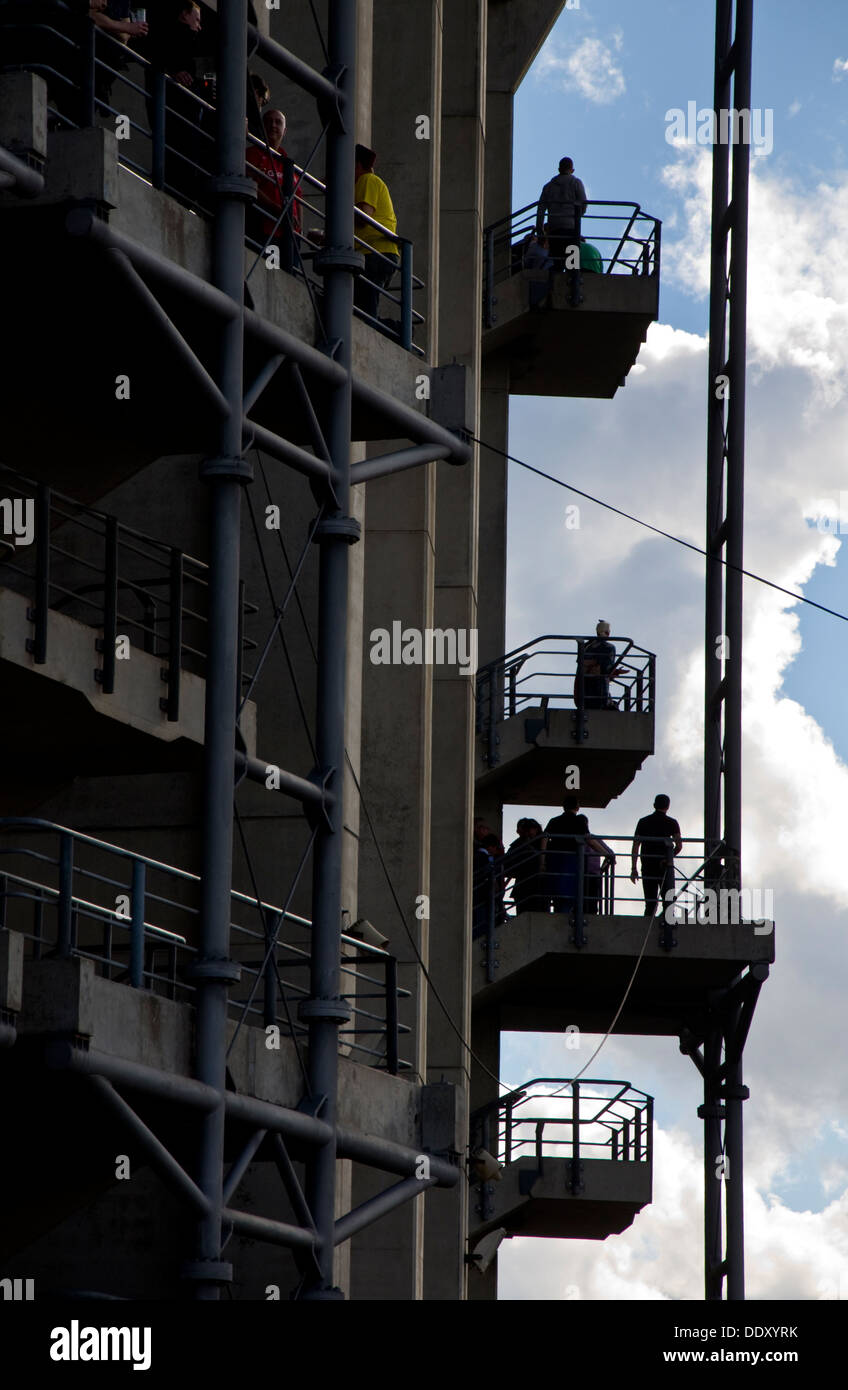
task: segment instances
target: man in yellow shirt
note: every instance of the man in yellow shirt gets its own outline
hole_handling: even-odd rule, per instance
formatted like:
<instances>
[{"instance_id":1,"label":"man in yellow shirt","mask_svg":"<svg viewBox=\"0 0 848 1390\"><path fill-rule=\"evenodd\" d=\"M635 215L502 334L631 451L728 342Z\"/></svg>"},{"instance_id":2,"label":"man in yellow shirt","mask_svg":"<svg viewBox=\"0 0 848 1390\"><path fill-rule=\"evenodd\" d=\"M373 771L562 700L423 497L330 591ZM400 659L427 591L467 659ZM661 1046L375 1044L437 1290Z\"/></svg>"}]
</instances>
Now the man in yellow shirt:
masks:
<instances>
[{"instance_id":1,"label":"man in yellow shirt","mask_svg":"<svg viewBox=\"0 0 848 1390\"><path fill-rule=\"evenodd\" d=\"M365 267L363 273L355 282L355 305L373 319L379 319L380 291L388 285L399 262L398 246L392 235L396 233L397 221L389 191L386 185L374 172L377 154L359 143L356 147L355 185L354 200L357 209L379 222L386 232L381 231L358 216L355 220L355 232L357 239L357 249L365 255Z\"/></svg>"}]
</instances>

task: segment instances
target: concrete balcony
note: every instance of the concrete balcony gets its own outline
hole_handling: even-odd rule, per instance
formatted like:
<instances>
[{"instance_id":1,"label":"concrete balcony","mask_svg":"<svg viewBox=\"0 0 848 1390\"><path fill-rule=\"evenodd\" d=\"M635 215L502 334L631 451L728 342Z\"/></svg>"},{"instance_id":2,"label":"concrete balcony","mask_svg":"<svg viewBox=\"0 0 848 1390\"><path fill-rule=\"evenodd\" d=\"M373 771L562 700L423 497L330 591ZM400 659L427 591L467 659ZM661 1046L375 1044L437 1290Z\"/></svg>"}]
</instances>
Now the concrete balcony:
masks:
<instances>
[{"instance_id":1,"label":"concrete balcony","mask_svg":"<svg viewBox=\"0 0 848 1390\"><path fill-rule=\"evenodd\" d=\"M490 1142L497 1126L497 1153L502 1165L499 1180L477 1183L472 1203L470 1250L490 1231L501 1229L509 1236L603 1240L628 1228L640 1210L652 1200L653 1099L623 1082L536 1079L474 1115L471 1129L488 1149L483 1136L488 1129Z\"/></svg>"},{"instance_id":2,"label":"concrete balcony","mask_svg":"<svg viewBox=\"0 0 848 1390\"><path fill-rule=\"evenodd\" d=\"M48 788L78 775L173 769L197 764L204 736L207 565L107 515L4 469L0 471L4 532L0 542L0 659L7 715L0 733L0 752L5 766L0 813L23 813L42 800ZM247 756L256 751L256 705L248 700L241 714ZM249 653L256 644L245 633L257 609L243 602L243 650Z\"/></svg>"},{"instance_id":3,"label":"concrete balcony","mask_svg":"<svg viewBox=\"0 0 848 1390\"><path fill-rule=\"evenodd\" d=\"M7 1006L0 1045L0 1075L9 1126L26 1128L27 1144L4 1146L0 1161L0 1187L4 1194L0 1227L0 1268L5 1274L28 1268L44 1288L67 1284L153 1298L176 1295L184 1215L156 1183L163 1176L144 1141L123 1123L120 1110L125 1103L188 1173L195 1167L199 1119L209 1108L208 1088L193 1080L194 1008L187 999L170 999L152 987L136 989L97 973L101 963L82 958L33 960L27 939L13 931L0 931L0 1003ZM306 1151L301 1133L311 1123L298 1108L303 1098L303 1077L294 1040L285 1036L269 1051L264 1028L254 1023L239 1026L235 1010L229 1024L226 1160L233 1166L258 1130L268 1132L240 1186L234 1206L269 1211L277 1219L298 1220L276 1175L275 1135L281 1135L298 1173ZM441 1139L422 1119L425 1088L344 1055L340 1058L339 1127L352 1159L368 1163L376 1135L387 1151L384 1165L402 1166L404 1152L419 1153ZM141 1257L116 1234L129 1228L143 1233ZM280 1270L286 1271L287 1256L278 1248L272 1252ZM125 1181L116 1172L116 1155L126 1157ZM456 1135L450 1132L444 1147L457 1148ZM440 1094L443 1124L448 1101Z\"/></svg>"},{"instance_id":4,"label":"concrete balcony","mask_svg":"<svg viewBox=\"0 0 848 1390\"><path fill-rule=\"evenodd\" d=\"M649 327L658 317L660 254L660 224L633 204L591 202L582 224L582 237L598 254L592 260L582 251L583 270L552 275L548 270L522 269L524 241L535 225L536 203L486 230L487 279L483 344L485 356L508 367L509 389L513 394L612 398L634 364Z\"/></svg>"},{"instance_id":5,"label":"concrete balcony","mask_svg":"<svg viewBox=\"0 0 848 1390\"><path fill-rule=\"evenodd\" d=\"M71 127L79 115L72 83L60 86L75 114L48 132L46 82L34 73L0 74L0 85L12 95L0 107L0 146L11 103L27 105L34 133L28 137L43 171L43 191L23 202L18 190L0 191L0 209L6 253L0 273L6 339L16 345L6 364L3 440L6 458L29 457L34 420L39 430L37 473L42 480L86 502L94 502L161 456L216 453L223 400L216 385L218 342L234 306L211 285L213 239L207 171L197 170L190 189L170 185L187 166L171 149L155 147L149 132L152 117L143 95L146 65L136 53L119 48L132 65L126 77L117 74L112 102L133 121L129 138L116 140L112 117L98 110L83 130ZM245 298L245 434L273 456L273 435L284 440L276 455L308 474L312 449L319 448L314 418L341 373L323 344L320 311L322 280L312 263L320 245L304 243L294 269L262 255L263 247L249 236L244 248ZM381 323L358 317L354 323L352 436L355 440L402 439L411 419L427 413L418 388L424 350L410 341L422 318L411 301L422 282L413 276L410 244L404 239L399 302L380 301ZM304 215L320 227L324 219L323 184L305 174ZM187 94L205 118L196 134L207 166L214 160L213 109ZM45 358L44 324L50 323L49 410L45 410L45 372L33 366ZM35 27L24 47L34 64L44 37Z\"/></svg>"},{"instance_id":6,"label":"concrete balcony","mask_svg":"<svg viewBox=\"0 0 848 1390\"><path fill-rule=\"evenodd\" d=\"M476 775L478 796L504 804L561 806L565 792L572 789L585 807L604 807L627 788L654 747L655 657L626 638L614 638L618 673L606 685L602 678L585 676L587 637L545 635L482 668L478 674L478 698Z\"/></svg>"},{"instance_id":7,"label":"concrete balcony","mask_svg":"<svg viewBox=\"0 0 848 1390\"><path fill-rule=\"evenodd\" d=\"M613 1031L641 1035L703 1035L714 993L736 987L743 976L754 996L775 958L774 922L757 918L763 895L705 887L697 872L675 890L675 899L652 920L637 914L643 902L641 886L629 883L629 841L607 836L605 841L618 855L616 867L601 872L593 889L592 911L568 912L523 911L495 927L493 914L479 938L479 955L473 966L473 1009L505 1031L562 1032L569 1024L591 1033L605 1033L616 1014L638 960L638 971ZM697 842L684 842L685 852Z\"/></svg>"},{"instance_id":8,"label":"concrete balcony","mask_svg":"<svg viewBox=\"0 0 848 1390\"><path fill-rule=\"evenodd\" d=\"M115 1273L122 1296L161 1297L156 1279L175 1280L174 1243L181 1240L174 1210L155 1193L155 1178L173 1187L174 1169L162 1156L161 1145L189 1172L194 1167L198 1120L216 1096L194 1079L199 878L184 870L45 821L0 821L0 1077L11 1125L26 1124L27 1146L8 1146L0 1160L0 1186L15 1199L2 1204L0 1262L32 1259L47 1280L80 1267L102 1287L110 1288L111 1236L129 1220L150 1236ZM236 968L229 998L226 1118L228 1161L235 1166L247 1145L254 1157L244 1178L249 1208L267 1202L276 1217L282 1204L289 1220L299 1219L270 1179L280 1158L277 1134L284 1139L293 1165L302 1163L308 1144L327 1138L313 1108L304 1103L303 1045L307 1029L297 1016L297 1002L309 994L310 922L276 906L232 893L230 954ZM397 986L395 961L384 951L344 936L340 991L353 1011L340 1036L340 1158L391 1174L413 1175L419 1154L456 1153L463 1148L468 1127L454 1086L422 1087L399 1074L410 1069L398 1054ZM252 1229L250 1213L233 1221L250 1238L274 1240L274 1234ZM275 948L266 956L266 922L280 922ZM126 1155L131 1182L116 1181L116 1155ZM269 1045L268 1024L277 1025L278 1037ZM61 1180L57 1180L58 1142L62 1142ZM356 1232L357 1223L338 1235L340 1242ZM130 1103L146 1134L125 1111Z\"/></svg>"}]
</instances>

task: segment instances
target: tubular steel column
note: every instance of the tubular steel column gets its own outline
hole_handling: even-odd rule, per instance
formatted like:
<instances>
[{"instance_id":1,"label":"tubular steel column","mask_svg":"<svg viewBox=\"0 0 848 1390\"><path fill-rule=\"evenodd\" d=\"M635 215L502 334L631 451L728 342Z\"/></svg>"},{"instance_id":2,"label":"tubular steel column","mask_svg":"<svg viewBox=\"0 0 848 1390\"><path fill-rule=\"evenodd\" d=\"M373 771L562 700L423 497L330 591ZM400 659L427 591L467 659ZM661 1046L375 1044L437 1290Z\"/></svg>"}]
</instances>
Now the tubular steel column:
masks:
<instances>
[{"instance_id":1,"label":"tubular steel column","mask_svg":"<svg viewBox=\"0 0 848 1390\"><path fill-rule=\"evenodd\" d=\"M750 125L745 130L737 112L750 121L753 0L736 0L734 21L734 0L717 0L716 19L708 415L705 652L705 741L704 832L709 855L724 841L722 884L731 888L740 886L743 543L745 387L749 150ZM711 1080L717 1062L711 1057L705 1085L706 1298L720 1298L724 1271L727 1275L728 1298L744 1299L742 1200L742 1060L730 1067L724 1090L719 1093ZM726 1152L732 1139L731 1169L727 1189L727 1257L712 1276L713 1252L721 1250L720 1205L714 1200L715 1130L719 1094L724 1099ZM711 869L707 880L717 887L718 864Z\"/></svg>"},{"instance_id":2,"label":"tubular steel column","mask_svg":"<svg viewBox=\"0 0 848 1390\"><path fill-rule=\"evenodd\" d=\"M707 491L705 666L705 833L709 853L724 838L728 853L726 885L738 887L741 840L741 674L745 376L749 143L722 140L721 112L750 111L752 28L752 0L737 0L735 37L732 33L733 0L717 0L715 79L715 135L713 156ZM726 116L724 127L729 135L737 133L738 126Z\"/></svg>"},{"instance_id":3,"label":"tubular steel column","mask_svg":"<svg viewBox=\"0 0 848 1390\"><path fill-rule=\"evenodd\" d=\"M743 1150L743 1101L747 1093L743 1085L741 1057L728 1065L725 1086L725 1151L727 1162L725 1182L727 1297L729 1301L742 1301L745 1297L744 1249ZM729 1009L725 1037L725 1055L730 1051L732 1038L739 1026L741 1006Z\"/></svg>"},{"instance_id":4,"label":"tubular steel column","mask_svg":"<svg viewBox=\"0 0 848 1390\"><path fill-rule=\"evenodd\" d=\"M704 1044L704 1103L698 1112L704 1123L704 1253L705 1299L709 1301L722 1300L722 1249L721 1180L717 1171L722 1152L722 1111L718 1074L721 1062L721 1030L713 1015L710 1024L710 1030Z\"/></svg>"},{"instance_id":5,"label":"tubular steel column","mask_svg":"<svg viewBox=\"0 0 848 1390\"><path fill-rule=\"evenodd\" d=\"M299 1005L299 1017L309 1024L309 1082L314 1096L322 1100L321 1118L333 1128L333 1140L313 1152L306 1166L307 1199L321 1241L316 1274L308 1276L302 1296L313 1300L344 1297L333 1281L336 1169L335 1140L339 1025L350 1017L346 1003L339 998L344 774L345 770L344 718L345 714L349 544L359 539L359 524L348 516L352 393L350 381L354 274L364 263L354 249L355 87L357 25L357 0L330 0L328 19L329 76L338 81L341 97L338 109L332 114L327 146L326 250L315 262L325 281L325 324L335 361L346 369L347 378L330 390L324 429L333 472L323 519L315 534L320 548L317 717L316 730L317 772L335 800L328 818L319 822L314 851L312 949L309 999Z\"/></svg>"},{"instance_id":6,"label":"tubular steel column","mask_svg":"<svg viewBox=\"0 0 848 1390\"><path fill-rule=\"evenodd\" d=\"M242 456L244 224L245 199L252 199L252 184L244 175L245 77L247 66L247 0L229 0L219 8L217 176L213 184L217 199L214 229L213 284L236 302L240 310L221 329L219 385L230 407L220 433L219 457L205 461L200 471L210 490L208 654L205 719L201 927L200 953L191 975L197 987L196 1038L198 1079L220 1091L220 1104L202 1119L197 1182L209 1202L209 1211L199 1220L194 1260L183 1269L184 1276L194 1282L197 1299L215 1300L232 1277L232 1266L220 1260L223 1198L225 1061L228 987L239 975L229 958L232 878L233 786L238 658L241 487L251 474Z\"/></svg>"}]
</instances>

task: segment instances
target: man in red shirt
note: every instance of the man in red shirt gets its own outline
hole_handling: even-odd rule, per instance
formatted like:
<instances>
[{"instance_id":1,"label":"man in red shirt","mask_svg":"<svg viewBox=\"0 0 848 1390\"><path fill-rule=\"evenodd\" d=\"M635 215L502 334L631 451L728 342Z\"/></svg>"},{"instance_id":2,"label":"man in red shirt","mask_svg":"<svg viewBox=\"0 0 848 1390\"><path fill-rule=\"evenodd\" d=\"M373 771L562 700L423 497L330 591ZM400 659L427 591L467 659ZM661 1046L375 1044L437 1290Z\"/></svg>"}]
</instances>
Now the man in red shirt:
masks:
<instances>
[{"instance_id":1,"label":"man in red shirt","mask_svg":"<svg viewBox=\"0 0 848 1390\"><path fill-rule=\"evenodd\" d=\"M267 147L251 144L247 153L248 174L257 182L257 199L259 207L266 214L258 219L257 234L263 241L283 239L284 221L279 218L284 205L284 160L288 157L282 143L286 130L286 117L278 108L263 111L262 119L267 141ZM300 200L295 198L291 205L291 226L296 236L301 234L301 215Z\"/></svg>"}]
</instances>

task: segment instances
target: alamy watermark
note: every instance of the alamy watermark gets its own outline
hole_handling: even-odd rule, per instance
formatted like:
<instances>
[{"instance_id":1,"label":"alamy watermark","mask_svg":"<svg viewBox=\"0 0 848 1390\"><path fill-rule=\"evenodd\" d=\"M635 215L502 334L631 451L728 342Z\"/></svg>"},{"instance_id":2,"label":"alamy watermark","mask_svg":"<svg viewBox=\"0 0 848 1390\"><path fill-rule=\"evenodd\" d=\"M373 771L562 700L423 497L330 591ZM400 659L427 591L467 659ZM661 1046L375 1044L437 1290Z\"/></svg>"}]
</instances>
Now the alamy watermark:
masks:
<instances>
[{"instance_id":1,"label":"alamy watermark","mask_svg":"<svg viewBox=\"0 0 848 1390\"><path fill-rule=\"evenodd\" d=\"M816 514L816 527L821 534L839 535L848 534L848 491L840 491L838 495L838 501L834 498L823 498L817 499L814 510Z\"/></svg>"},{"instance_id":2,"label":"alamy watermark","mask_svg":"<svg viewBox=\"0 0 848 1390\"><path fill-rule=\"evenodd\" d=\"M665 137L669 145L681 140L689 144L706 145L723 144L742 144L751 146L756 154L767 155L773 151L773 109L723 109L717 112L711 108L698 108L695 100L687 102L686 112L681 108L670 108L665 115L666 128Z\"/></svg>"},{"instance_id":3,"label":"alamy watermark","mask_svg":"<svg viewBox=\"0 0 848 1390\"><path fill-rule=\"evenodd\" d=\"M696 913L698 922L704 925L753 925L755 935L770 935L773 929L774 911L774 895L772 889L717 889L707 888L698 890L697 894L687 889L675 897L672 891L668 893L668 904L664 910L665 921L670 925L677 925L688 914Z\"/></svg>"},{"instance_id":4,"label":"alamy watermark","mask_svg":"<svg viewBox=\"0 0 848 1390\"><path fill-rule=\"evenodd\" d=\"M371 649L369 654L372 664L409 665L432 665L457 666L461 675L474 676L477 670L478 629L427 629L404 628L401 620L392 622L391 632L385 628L373 629L370 634Z\"/></svg>"},{"instance_id":5,"label":"alamy watermark","mask_svg":"<svg viewBox=\"0 0 848 1390\"><path fill-rule=\"evenodd\" d=\"M27 546L33 543L35 533L35 503L33 498L0 498L0 535L14 538L16 545Z\"/></svg>"}]
</instances>

